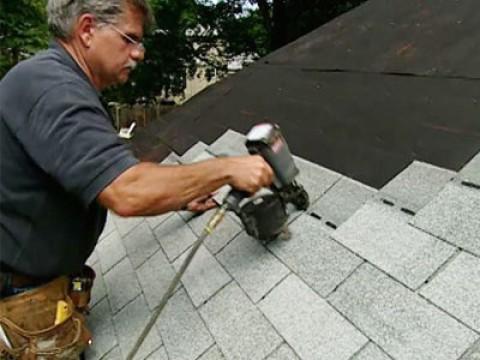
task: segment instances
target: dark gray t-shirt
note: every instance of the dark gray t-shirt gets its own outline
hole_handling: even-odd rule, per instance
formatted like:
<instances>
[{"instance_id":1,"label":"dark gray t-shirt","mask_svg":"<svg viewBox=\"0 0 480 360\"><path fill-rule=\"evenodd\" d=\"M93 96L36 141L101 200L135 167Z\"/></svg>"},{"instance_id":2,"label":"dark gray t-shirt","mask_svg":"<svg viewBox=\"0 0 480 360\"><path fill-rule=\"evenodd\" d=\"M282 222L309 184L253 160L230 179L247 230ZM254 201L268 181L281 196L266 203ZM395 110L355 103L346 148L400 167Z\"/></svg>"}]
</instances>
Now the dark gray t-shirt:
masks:
<instances>
[{"instance_id":1,"label":"dark gray t-shirt","mask_svg":"<svg viewBox=\"0 0 480 360\"><path fill-rule=\"evenodd\" d=\"M106 210L97 203L96 197L105 187L124 171L138 162L126 145L119 139L100 100L99 95L79 66L59 44L53 43L48 50L17 65L0 82L0 262L28 275L48 277L72 273L79 270L91 253L105 224Z\"/></svg>"}]
</instances>

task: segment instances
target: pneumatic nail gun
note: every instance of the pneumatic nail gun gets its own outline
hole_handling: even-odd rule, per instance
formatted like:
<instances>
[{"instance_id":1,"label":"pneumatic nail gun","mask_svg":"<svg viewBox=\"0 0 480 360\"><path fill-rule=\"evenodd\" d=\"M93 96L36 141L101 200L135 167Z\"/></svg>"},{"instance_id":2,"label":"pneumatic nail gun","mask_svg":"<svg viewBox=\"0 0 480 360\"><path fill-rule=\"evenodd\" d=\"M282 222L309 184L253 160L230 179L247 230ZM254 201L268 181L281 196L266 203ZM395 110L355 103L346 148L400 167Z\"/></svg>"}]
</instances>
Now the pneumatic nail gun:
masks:
<instances>
[{"instance_id":1,"label":"pneumatic nail gun","mask_svg":"<svg viewBox=\"0 0 480 360\"><path fill-rule=\"evenodd\" d=\"M299 172L285 140L277 124L263 123L253 127L247 135L245 144L250 154L260 154L272 168L274 175L274 181L270 188L252 197L244 192L233 189L227 196L223 203L241 219L247 233L251 236L260 240L265 243L276 238L281 235L288 235L287 222L288 218L287 209L287 204L291 203L299 210L306 210L309 205L309 197L303 186L297 183L296 178Z\"/></svg>"}]
</instances>

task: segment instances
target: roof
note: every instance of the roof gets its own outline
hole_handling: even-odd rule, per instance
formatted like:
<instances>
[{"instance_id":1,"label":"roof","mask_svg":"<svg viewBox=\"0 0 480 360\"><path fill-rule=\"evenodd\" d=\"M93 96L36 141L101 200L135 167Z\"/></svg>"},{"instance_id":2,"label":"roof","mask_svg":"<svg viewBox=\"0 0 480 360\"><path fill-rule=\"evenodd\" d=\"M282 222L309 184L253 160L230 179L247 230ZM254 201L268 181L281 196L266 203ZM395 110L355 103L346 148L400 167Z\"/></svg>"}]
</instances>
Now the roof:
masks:
<instances>
[{"instance_id":1,"label":"roof","mask_svg":"<svg viewBox=\"0 0 480 360\"><path fill-rule=\"evenodd\" d=\"M397 359L474 360L480 356L480 182L480 153L460 171L456 172L418 161L412 162L379 190L299 157L295 159L300 170L299 181L309 192L312 202L307 212L291 212L290 219L291 240L276 240L265 246L245 233L237 218L230 214L200 249L175 292L140 350L138 359L184 360L272 360L285 359L370 360ZM174 212L155 217L122 218L109 213L107 225L89 262L97 272L88 322L94 334L93 346L87 353L87 359L121 359L127 354L212 212L194 218L189 212ZM243 135L229 129L211 145L198 143L181 157L171 154L164 163L191 162L226 153L232 155L245 152Z\"/></svg>"},{"instance_id":2,"label":"roof","mask_svg":"<svg viewBox=\"0 0 480 360\"><path fill-rule=\"evenodd\" d=\"M255 123L267 120L280 125L293 151L304 158L378 189L415 159L457 171L480 150L480 131L479 112L480 48L477 28L480 21L480 2L475 0L403 1L371 0L269 55L242 71L209 88L163 118L137 133L135 148L142 158L160 160L172 150L181 154L199 141L209 144L229 128L245 134Z\"/></svg>"}]
</instances>

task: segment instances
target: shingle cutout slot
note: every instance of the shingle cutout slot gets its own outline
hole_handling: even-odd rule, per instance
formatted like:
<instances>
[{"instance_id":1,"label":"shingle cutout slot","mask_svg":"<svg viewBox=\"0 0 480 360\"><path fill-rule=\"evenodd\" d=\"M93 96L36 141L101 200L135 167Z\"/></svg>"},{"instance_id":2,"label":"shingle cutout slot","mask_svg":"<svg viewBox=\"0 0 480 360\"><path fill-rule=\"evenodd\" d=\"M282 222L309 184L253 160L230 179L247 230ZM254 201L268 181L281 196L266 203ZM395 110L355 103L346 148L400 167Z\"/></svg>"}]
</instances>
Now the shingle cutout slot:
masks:
<instances>
[{"instance_id":1,"label":"shingle cutout slot","mask_svg":"<svg viewBox=\"0 0 480 360\"><path fill-rule=\"evenodd\" d=\"M471 182L465 180L461 182L463 186L464 185L468 187L471 187L476 189L480 189L480 185L475 184Z\"/></svg>"},{"instance_id":2,"label":"shingle cutout slot","mask_svg":"<svg viewBox=\"0 0 480 360\"><path fill-rule=\"evenodd\" d=\"M318 213L312 212L311 211L310 216L311 216L319 220L323 219L322 218L322 217L317 214Z\"/></svg>"},{"instance_id":3,"label":"shingle cutout slot","mask_svg":"<svg viewBox=\"0 0 480 360\"><path fill-rule=\"evenodd\" d=\"M385 203L385 204L390 206L394 206L394 203L393 202L386 199L382 199L382 202Z\"/></svg>"},{"instance_id":4,"label":"shingle cutout slot","mask_svg":"<svg viewBox=\"0 0 480 360\"><path fill-rule=\"evenodd\" d=\"M326 225L334 229L337 229L337 225L336 225L333 223L329 221L326 221Z\"/></svg>"},{"instance_id":5,"label":"shingle cutout slot","mask_svg":"<svg viewBox=\"0 0 480 360\"><path fill-rule=\"evenodd\" d=\"M414 216L416 213L413 211L409 209L405 208L403 208L402 206L401 211L409 215Z\"/></svg>"}]
</instances>

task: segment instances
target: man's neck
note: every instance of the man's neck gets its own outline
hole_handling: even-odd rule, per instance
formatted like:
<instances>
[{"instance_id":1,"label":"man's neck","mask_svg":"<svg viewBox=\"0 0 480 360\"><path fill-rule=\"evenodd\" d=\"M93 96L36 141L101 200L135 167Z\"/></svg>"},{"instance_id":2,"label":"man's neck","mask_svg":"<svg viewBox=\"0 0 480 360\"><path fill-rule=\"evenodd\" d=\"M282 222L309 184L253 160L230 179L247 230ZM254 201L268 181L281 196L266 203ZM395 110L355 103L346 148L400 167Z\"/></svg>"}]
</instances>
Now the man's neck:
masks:
<instances>
[{"instance_id":1,"label":"man's neck","mask_svg":"<svg viewBox=\"0 0 480 360\"><path fill-rule=\"evenodd\" d=\"M98 78L96 78L93 72L89 66L80 48L73 42L68 42L61 39L56 39L62 46L70 55L79 66L82 69L93 85L98 91L102 91L102 87Z\"/></svg>"}]
</instances>

